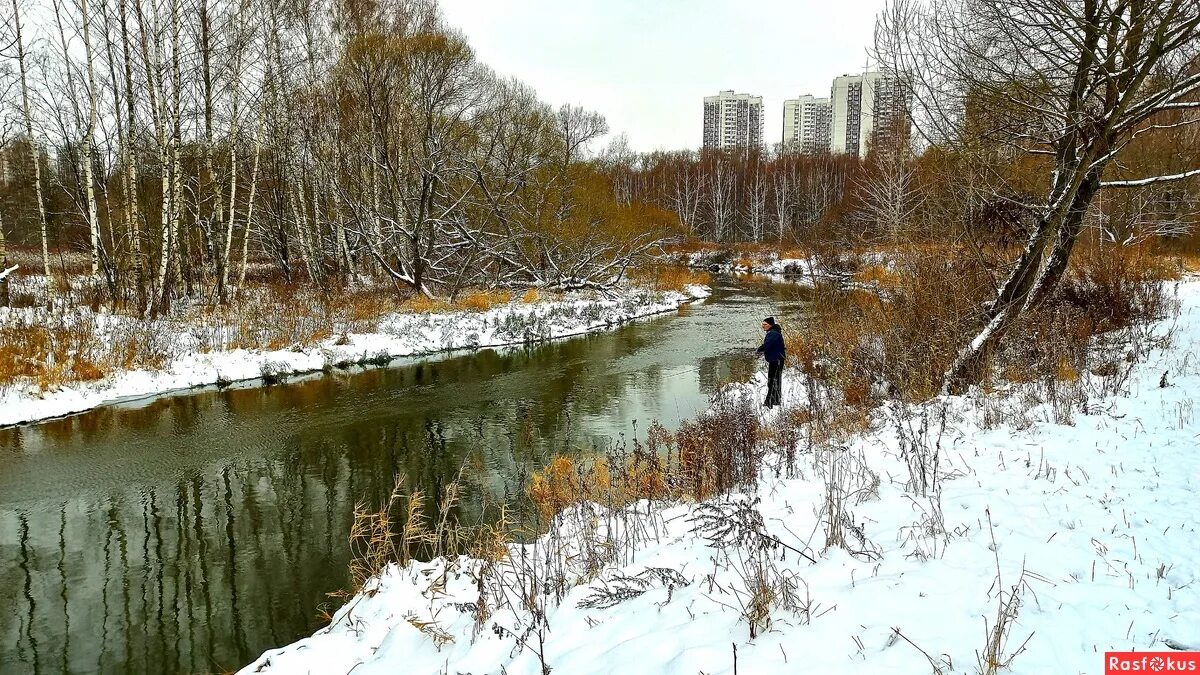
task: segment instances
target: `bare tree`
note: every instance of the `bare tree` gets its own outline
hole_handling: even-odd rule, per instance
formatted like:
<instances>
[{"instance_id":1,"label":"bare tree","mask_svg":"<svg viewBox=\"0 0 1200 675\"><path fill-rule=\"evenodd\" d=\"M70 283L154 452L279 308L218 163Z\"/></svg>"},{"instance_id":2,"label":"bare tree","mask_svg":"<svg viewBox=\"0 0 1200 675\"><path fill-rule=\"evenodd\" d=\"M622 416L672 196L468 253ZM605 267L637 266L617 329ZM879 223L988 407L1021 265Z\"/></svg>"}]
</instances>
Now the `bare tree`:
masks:
<instances>
[{"instance_id":1,"label":"bare tree","mask_svg":"<svg viewBox=\"0 0 1200 675\"><path fill-rule=\"evenodd\" d=\"M753 151L746 154L747 170L747 184L746 188L747 196L746 213L750 231L750 240L757 242L762 241L768 217L768 196L770 184L764 160L759 152Z\"/></svg>"},{"instance_id":2,"label":"bare tree","mask_svg":"<svg viewBox=\"0 0 1200 675\"><path fill-rule=\"evenodd\" d=\"M871 147L871 165L858 184L863 203L855 215L874 234L884 234L894 241L899 240L903 229L910 225L910 221L918 209L919 197L916 187L915 172L911 155L906 140L889 147Z\"/></svg>"},{"instance_id":3,"label":"bare tree","mask_svg":"<svg viewBox=\"0 0 1200 675\"><path fill-rule=\"evenodd\" d=\"M34 136L32 107L31 109L26 45L23 39L21 20L21 11L17 0L12 0L14 35L20 79L22 107L22 116L26 138L29 144L33 167L37 210L39 221L43 266L43 272L48 281L47 288L53 289L50 264L46 212L39 148Z\"/></svg>"},{"instance_id":4,"label":"bare tree","mask_svg":"<svg viewBox=\"0 0 1200 675\"><path fill-rule=\"evenodd\" d=\"M1026 245L982 317L980 329L968 342L944 377L945 391L959 392L982 377L984 360L1023 312L1043 301L1060 282L1093 200L1103 189L1138 187L1200 176L1200 168L1144 177L1123 177L1120 155L1142 135L1160 133L1168 126L1158 122L1169 112L1200 109L1192 94L1200 90L1200 4L1192 0L938 0L919 6L908 0L894 0L876 30L880 60L913 79L918 128L929 143L954 145L969 137L982 137L997 156L1029 155L1044 162L1046 181L1044 193L1034 203L1021 203L1031 222Z\"/></svg>"}]
</instances>

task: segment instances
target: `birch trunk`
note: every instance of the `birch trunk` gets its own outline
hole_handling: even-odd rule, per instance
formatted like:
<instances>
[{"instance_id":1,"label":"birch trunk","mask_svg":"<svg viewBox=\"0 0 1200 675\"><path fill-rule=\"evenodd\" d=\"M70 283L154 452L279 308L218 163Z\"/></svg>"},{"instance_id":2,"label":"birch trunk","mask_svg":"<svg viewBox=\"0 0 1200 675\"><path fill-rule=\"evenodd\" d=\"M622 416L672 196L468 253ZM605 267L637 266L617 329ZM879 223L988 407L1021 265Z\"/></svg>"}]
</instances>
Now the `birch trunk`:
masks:
<instances>
[{"instance_id":1,"label":"birch trunk","mask_svg":"<svg viewBox=\"0 0 1200 675\"><path fill-rule=\"evenodd\" d=\"M180 222L182 211L182 166L181 162L182 128L182 107L181 40L180 0L172 0L171 7L172 41L172 143L172 156L171 160L172 170L171 196L172 207L169 238L179 252L183 251L180 241ZM183 285L182 255L175 255L174 260L174 280L177 288Z\"/></svg>"},{"instance_id":2,"label":"birch trunk","mask_svg":"<svg viewBox=\"0 0 1200 675\"><path fill-rule=\"evenodd\" d=\"M170 256L169 224L171 207L170 199L169 149L166 133L163 105L165 95L161 73L156 78L155 73L161 63L161 51L157 32L155 37L152 61L146 21L140 0L134 0L134 6L139 29L141 50L146 73L149 102L158 150L159 174L161 194L159 231L160 239L160 257L154 279L153 292L154 300L147 304L146 310L157 312L167 296L167 273Z\"/></svg>"},{"instance_id":3,"label":"birch trunk","mask_svg":"<svg viewBox=\"0 0 1200 675\"><path fill-rule=\"evenodd\" d=\"M0 210L0 276L0 295L0 307L7 307L9 303L9 298L8 273L5 271L9 269L7 258L6 240L4 230L3 214Z\"/></svg>"},{"instance_id":4,"label":"birch trunk","mask_svg":"<svg viewBox=\"0 0 1200 675\"><path fill-rule=\"evenodd\" d=\"M51 272L48 245L47 220L42 181L40 154L34 139L25 49L22 37L19 6L17 0L12 0L14 14L13 18L22 96L22 114L26 139L29 145L34 174L35 190L42 250L43 272L47 279L47 297L52 296L54 287Z\"/></svg>"},{"instance_id":5,"label":"birch trunk","mask_svg":"<svg viewBox=\"0 0 1200 675\"><path fill-rule=\"evenodd\" d=\"M248 196L246 218L243 237L241 263L237 288L235 292L240 294L245 282L248 262L248 248L250 235L252 230L256 193L257 189L262 145L262 139L265 123L265 111L260 111L258 126L255 133L250 185Z\"/></svg>"},{"instance_id":6,"label":"birch trunk","mask_svg":"<svg viewBox=\"0 0 1200 675\"><path fill-rule=\"evenodd\" d=\"M128 134L122 146L123 182L126 201L126 222L130 236L136 284L140 308L144 311L146 302L145 271L141 238L138 192L138 171L131 147L136 128L136 113L133 90L132 62L128 28L126 0L119 0L118 6L123 54L123 70L125 101L126 107L125 111Z\"/></svg>"},{"instance_id":7,"label":"birch trunk","mask_svg":"<svg viewBox=\"0 0 1200 675\"><path fill-rule=\"evenodd\" d=\"M316 279L313 264L313 253L308 234L307 219L305 214L303 182L295 176L295 189L288 191L290 208L296 228L302 260L310 280L315 283Z\"/></svg>"},{"instance_id":8,"label":"birch trunk","mask_svg":"<svg viewBox=\"0 0 1200 675\"><path fill-rule=\"evenodd\" d=\"M236 212L236 202L238 183L238 142L239 126L238 121L240 88L239 84L240 76L240 70L236 65L232 83L232 106L230 136L229 142L230 146L229 160L230 172L230 186L228 216L224 237L223 248L218 257L219 262L218 295L220 304L225 304L228 299L228 290L230 257Z\"/></svg>"},{"instance_id":9,"label":"birch trunk","mask_svg":"<svg viewBox=\"0 0 1200 675\"><path fill-rule=\"evenodd\" d=\"M88 123L82 140L83 172L89 229L91 240L91 274L94 278L99 273L101 238L95 191L95 178L93 174L93 149L94 135L98 120L97 90L94 69L94 61L92 45L90 37L90 21L88 0L80 0L82 31L85 53L88 93Z\"/></svg>"}]
</instances>

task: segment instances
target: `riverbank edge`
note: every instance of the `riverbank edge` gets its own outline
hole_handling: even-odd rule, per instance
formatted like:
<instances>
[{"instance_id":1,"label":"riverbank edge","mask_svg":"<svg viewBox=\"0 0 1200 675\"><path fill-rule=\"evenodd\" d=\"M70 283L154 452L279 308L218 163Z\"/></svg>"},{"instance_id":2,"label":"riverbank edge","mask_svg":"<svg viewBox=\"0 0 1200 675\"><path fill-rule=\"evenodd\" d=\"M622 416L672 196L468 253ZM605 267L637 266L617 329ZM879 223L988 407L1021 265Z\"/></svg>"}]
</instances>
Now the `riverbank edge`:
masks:
<instances>
[{"instance_id":1,"label":"riverbank edge","mask_svg":"<svg viewBox=\"0 0 1200 675\"><path fill-rule=\"evenodd\" d=\"M344 334L307 349L259 350L233 350L181 355L163 370L126 370L94 382L76 384L48 392L33 392L16 388L0 389L0 429L36 424L81 414L98 408L187 393L197 389L238 385L267 386L290 378L358 366L387 366L397 359L425 357L480 350L539 344L574 337L677 310L684 305L711 296L709 286L689 285L682 291L650 292L636 288L623 288L610 297L577 298L529 303L511 302L482 312L462 311L392 315L381 320L381 332ZM550 322L546 333L528 333L521 339L506 338L496 329L507 320ZM580 315L590 311L598 316L594 320L555 316L566 309Z\"/></svg>"},{"instance_id":2,"label":"riverbank edge","mask_svg":"<svg viewBox=\"0 0 1200 675\"><path fill-rule=\"evenodd\" d=\"M1176 627L1200 618L1194 550L1195 524L1179 523L1180 506L1189 503L1200 463L1191 449L1191 405L1200 391L1200 278L1175 284L1181 312L1149 327L1157 346L1134 363L1123 392L1091 399L1066 423L1055 423L1052 402L1028 403L1029 384L997 392L939 397L914 408L880 410L870 430L840 451L877 480L854 506L850 527L866 546L855 555L837 547L805 547L817 560L784 555L768 568L802 579L803 612L746 642L746 606L738 607L738 570L718 567L719 554L691 526L704 504L661 504L648 511L657 527L633 564L618 561L572 589L548 617L554 629L531 637L507 610L492 617L493 630L473 632L471 611L478 561L464 558L390 567L312 636L264 654L240 672L390 672L403 663L409 672L545 672L545 666L571 673L630 672L738 672L739 655L743 672L781 672L798 652L816 672L939 672L980 657L991 647L1017 672L1085 672L1108 650L1187 649ZM751 495L713 499L712 504L749 501L772 536L792 542L807 520L820 527L820 509L809 518L805 504L821 502L821 477L780 478L764 471ZM915 443L944 452L935 496L915 495L904 486L905 454ZM674 584L630 586L628 580L663 571L685 570ZM800 377L794 371L785 383L787 404L804 400ZM732 389L735 396L758 398L762 374ZM629 596L610 606L593 602L615 588ZM941 418L935 440L919 422ZM1005 626L996 645L989 631L998 620ZM597 521L596 508L583 506L584 520ZM763 411L764 423L781 413Z\"/></svg>"}]
</instances>

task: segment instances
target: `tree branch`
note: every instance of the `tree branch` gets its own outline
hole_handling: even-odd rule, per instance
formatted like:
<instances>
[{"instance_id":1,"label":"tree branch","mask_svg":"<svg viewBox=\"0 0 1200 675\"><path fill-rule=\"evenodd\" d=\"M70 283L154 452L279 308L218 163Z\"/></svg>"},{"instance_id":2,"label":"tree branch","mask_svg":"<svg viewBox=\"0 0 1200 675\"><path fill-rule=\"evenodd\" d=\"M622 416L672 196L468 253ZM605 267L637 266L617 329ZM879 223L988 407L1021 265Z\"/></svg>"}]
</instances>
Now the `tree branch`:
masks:
<instances>
[{"instance_id":1,"label":"tree branch","mask_svg":"<svg viewBox=\"0 0 1200 675\"><path fill-rule=\"evenodd\" d=\"M1100 187L1105 188L1115 187L1122 188L1139 187L1156 183L1161 182L1180 180L1193 176L1200 175L1200 168L1180 173L1168 175L1163 175L1134 180L1112 181L1107 181L1101 182Z\"/></svg>"}]
</instances>

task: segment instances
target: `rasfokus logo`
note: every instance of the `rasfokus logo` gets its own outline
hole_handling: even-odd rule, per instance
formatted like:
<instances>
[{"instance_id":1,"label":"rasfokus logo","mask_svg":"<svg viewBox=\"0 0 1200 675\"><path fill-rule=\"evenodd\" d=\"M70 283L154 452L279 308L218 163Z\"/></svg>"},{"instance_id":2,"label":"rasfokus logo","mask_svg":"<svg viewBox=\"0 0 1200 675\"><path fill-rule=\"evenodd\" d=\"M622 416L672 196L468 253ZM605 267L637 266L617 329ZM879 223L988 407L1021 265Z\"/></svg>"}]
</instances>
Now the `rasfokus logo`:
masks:
<instances>
[{"instance_id":1,"label":"rasfokus logo","mask_svg":"<svg viewBox=\"0 0 1200 675\"><path fill-rule=\"evenodd\" d=\"M1105 675L1114 675L1120 673L1193 673L1200 675L1200 652L1175 652L1106 652L1104 656L1105 662Z\"/></svg>"}]
</instances>

